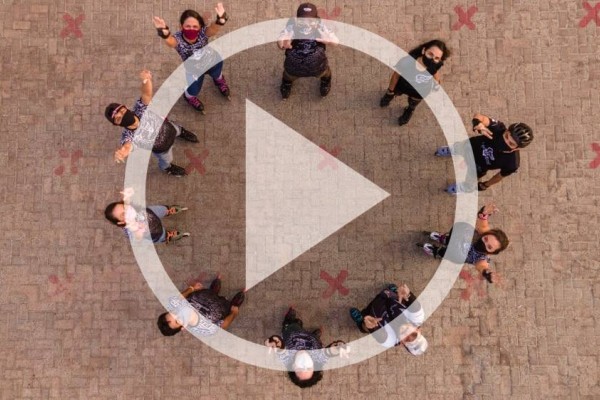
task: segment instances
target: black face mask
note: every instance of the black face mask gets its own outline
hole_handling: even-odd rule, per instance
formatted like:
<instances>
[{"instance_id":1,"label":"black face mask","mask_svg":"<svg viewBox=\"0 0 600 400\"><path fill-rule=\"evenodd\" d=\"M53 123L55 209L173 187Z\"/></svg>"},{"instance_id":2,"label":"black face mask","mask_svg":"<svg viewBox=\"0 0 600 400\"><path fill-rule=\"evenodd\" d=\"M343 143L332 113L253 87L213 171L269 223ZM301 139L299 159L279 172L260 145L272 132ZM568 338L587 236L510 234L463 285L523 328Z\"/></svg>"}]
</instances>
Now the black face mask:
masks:
<instances>
[{"instance_id":1,"label":"black face mask","mask_svg":"<svg viewBox=\"0 0 600 400\"><path fill-rule=\"evenodd\" d=\"M422 59L423 63L425 66L427 70L431 75L435 75L439 69L443 66L443 62L441 60L438 64L432 58L428 58L427 56L423 54Z\"/></svg>"},{"instance_id":2,"label":"black face mask","mask_svg":"<svg viewBox=\"0 0 600 400\"><path fill-rule=\"evenodd\" d=\"M493 137L494 149L501 152L509 152L513 150L510 147L506 142L504 138L504 134L494 134Z\"/></svg>"},{"instance_id":3,"label":"black face mask","mask_svg":"<svg viewBox=\"0 0 600 400\"><path fill-rule=\"evenodd\" d=\"M128 127L136 123L135 115L131 110L127 110L124 114L120 123L120 124L117 125L123 127Z\"/></svg>"},{"instance_id":4,"label":"black face mask","mask_svg":"<svg viewBox=\"0 0 600 400\"><path fill-rule=\"evenodd\" d=\"M481 253L488 254L488 252L482 238L479 238L476 242L472 244L472 247L477 251Z\"/></svg>"}]
</instances>

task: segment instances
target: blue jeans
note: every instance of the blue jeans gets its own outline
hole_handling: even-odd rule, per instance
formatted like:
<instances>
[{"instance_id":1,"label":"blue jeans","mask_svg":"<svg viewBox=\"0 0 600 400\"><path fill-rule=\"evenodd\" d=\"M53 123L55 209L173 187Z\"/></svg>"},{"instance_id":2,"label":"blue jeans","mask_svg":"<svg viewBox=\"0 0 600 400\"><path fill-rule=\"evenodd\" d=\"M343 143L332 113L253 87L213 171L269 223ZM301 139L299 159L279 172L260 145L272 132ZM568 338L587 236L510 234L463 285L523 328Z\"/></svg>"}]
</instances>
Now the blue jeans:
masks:
<instances>
[{"instance_id":1,"label":"blue jeans","mask_svg":"<svg viewBox=\"0 0 600 400\"><path fill-rule=\"evenodd\" d=\"M172 145L167 151L162 153L158 153L152 152L152 153L158 160L159 167L163 172L170 167L173 159L172 149L173 147ZM177 133L175 137L180 137L182 127L169 121L165 121L165 123L171 123L175 128Z\"/></svg>"},{"instance_id":2,"label":"blue jeans","mask_svg":"<svg viewBox=\"0 0 600 400\"><path fill-rule=\"evenodd\" d=\"M168 210L166 206L162 205L156 205L152 206L148 206L148 208L162 220L163 218L167 216L168 212ZM162 230L163 229L161 237L157 240L155 241L153 240L154 243L164 243L166 240L166 231L163 226Z\"/></svg>"},{"instance_id":3,"label":"blue jeans","mask_svg":"<svg viewBox=\"0 0 600 400\"><path fill-rule=\"evenodd\" d=\"M187 72L186 71L186 76L189 86L185 92L190 96L197 96L200 92L202 87L205 74L208 74L214 80L218 79L222 75L223 62L221 61L208 70L206 73L196 79L195 80L195 76Z\"/></svg>"}]
</instances>

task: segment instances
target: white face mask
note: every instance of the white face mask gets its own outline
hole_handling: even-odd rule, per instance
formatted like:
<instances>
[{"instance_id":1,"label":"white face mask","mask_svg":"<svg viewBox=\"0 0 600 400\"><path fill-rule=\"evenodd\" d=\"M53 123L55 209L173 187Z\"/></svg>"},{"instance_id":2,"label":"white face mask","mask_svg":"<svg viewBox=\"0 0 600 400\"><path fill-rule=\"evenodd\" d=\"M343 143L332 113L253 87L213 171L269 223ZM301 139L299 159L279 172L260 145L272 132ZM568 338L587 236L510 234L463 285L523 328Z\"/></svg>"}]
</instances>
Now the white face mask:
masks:
<instances>
[{"instance_id":1,"label":"white face mask","mask_svg":"<svg viewBox=\"0 0 600 400\"><path fill-rule=\"evenodd\" d=\"M311 370L314 368L314 363L308 352L304 350L301 350L296 353L294 364L294 370L300 370L304 371Z\"/></svg>"}]
</instances>

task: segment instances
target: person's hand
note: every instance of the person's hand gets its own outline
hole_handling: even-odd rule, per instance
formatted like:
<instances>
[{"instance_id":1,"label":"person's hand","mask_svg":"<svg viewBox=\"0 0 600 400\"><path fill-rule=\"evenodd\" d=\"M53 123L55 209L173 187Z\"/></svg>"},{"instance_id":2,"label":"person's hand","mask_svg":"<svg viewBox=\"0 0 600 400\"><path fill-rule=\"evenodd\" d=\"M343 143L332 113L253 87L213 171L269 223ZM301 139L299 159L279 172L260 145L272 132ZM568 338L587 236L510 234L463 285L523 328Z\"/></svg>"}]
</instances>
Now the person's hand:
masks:
<instances>
[{"instance_id":1,"label":"person's hand","mask_svg":"<svg viewBox=\"0 0 600 400\"><path fill-rule=\"evenodd\" d=\"M238 315L239 313L239 307L235 306L231 306L230 310L231 314Z\"/></svg>"},{"instance_id":2,"label":"person's hand","mask_svg":"<svg viewBox=\"0 0 600 400\"><path fill-rule=\"evenodd\" d=\"M494 203L487 203L483 208L483 214L490 215L494 214L494 213L499 211L499 210Z\"/></svg>"},{"instance_id":3,"label":"person's hand","mask_svg":"<svg viewBox=\"0 0 600 400\"><path fill-rule=\"evenodd\" d=\"M115 151L114 155L114 159L116 163L124 163L129 154L130 154L132 147L131 143L126 143L120 148Z\"/></svg>"},{"instance_id":4,"label":"person's hand","mask_svg":"<svg viewBox=\"0 0 600 400\"><path fill-rule=\"evenodd\" d=\"M398 295L400 300L408 300L410 295L410 290L406 284L403 284L398 287Z\"/></svg>"},{"instance_id":5,"label":"person's hand","mask_svg":"<svg viewBox=\"0 0 600 400\"><path fill-rule=\"evenodd\" d=\"M126 159L130 153L132 149L132 145L131 143L127 143L115 151L114 158L117 163L123 163Z\"/></svg>"},{"instance_id":6,"label":"person's hand","mask_svg":"<svg viewBox=\"0 0 600 400\"><path fill-rule=\"evenodd\" d=\"M150 71L146 70L142 70L139 76L142 81L144 84L148 82L148 81L152 81L152 74Z\"/></svg>"},{"instance_id":7,"label":"person's hand","mask_svg":"<svg viewBox=\"0 0 600 400\"><path fill-rule=\"evenodd\" d=\"M198 282L197 282L193 284L189 287L192 288L194 291L201 290L203 287L202 283Z\"/></svg>"},{"instance_id":8,"label":"person's hand","mask_svg":"<svg viewBox=\"0 0 600 400\"><path fill-rule=\"evenodd\" d=\"M134 194L134 192L133 188L129 187L120 192L122 195L124 204L125 203L129 203L131 199L131 198Z\"/></svg>"},{"instance_id":9,"label":"person's hand","mask_svg":"<svg viewBox=\"0 0 600 400\"><path fill-rule=\"evenodd\" d=\"M291 39L284 39L282 40L281 40L279 48L283 50L292 49L292 43Z\"/></svg>"},{"instance_id":10,"label":"person's hand","mask_svg":"<svg viewBox=\"0 0 600 400\"><path fill-rule=\"evenodd\" d=\"M337 356L348 358L348 354L350 351L350 347L344 342L340 340L337 340L329 345L326 350L327 350L327 352L330 357Z\"/></svg>"},{"instance_id":11,"label":"person's hand","mask_svg":"<svg viewBox=\"0 0 600 400\"><path fill-rule=\"evenodd\" d=\"M265 346L272 348L280 349L283 348L283 344L280 337L276 335L274 335L265 340Z\"/></svg>"},{"instance_id":12,"label":"person's hand","mask_svg":"<svg viewBox=\"0 0 600 400\"><path fill-rule=\"evenodd\" d=\"M223 4L224 3L217 3L216 7L215 8L216 13L219 18L223 16L225 14L225 10Z\"/></svg>"},{"instance_id":13,"label":"person's hand","mask_svg":"<svg viewBox=\"0 0 600 400\"><path fill-rule=\"evenodd\" d=\"M316 41L322 43L329 44L327 43L336 44L340 41L329 31L326 31L320 27L318 29L319 36L315 38Z\"/></svg>"},{"instance_id":14,"label":"person's hand","mask_svg":"<svg viewBox=\"0 0 600 400\"><path fill-rule=\"evenodd\" d=\"M491 139L493 138L493 133L481 122L473 128L473 131L483 135L488 138Z\"/></svg>"},{"instance_id":15,"label":"person's hand","mask_svg":"<svg viewBox=\"0 0 600 400\"><path fill-rule=\"evenodd\" d=\"M376 318L372 316L368 315L364 317L364 323L366 328L369 329L373 329L379 326L379 321L383 320L381 319L383 318Z\"/></svg>"},{"instance_id":16,"label":"person's hand","mask_svg":"<svg viewBox=\"0 0 600 400\"><path fill-rule=\"evenodd\" d=\"M153 18L153 22L156 29L167 29L167 25L165 21L161 18L157 16L154 16Z\"/></svg>"}]
</instances>

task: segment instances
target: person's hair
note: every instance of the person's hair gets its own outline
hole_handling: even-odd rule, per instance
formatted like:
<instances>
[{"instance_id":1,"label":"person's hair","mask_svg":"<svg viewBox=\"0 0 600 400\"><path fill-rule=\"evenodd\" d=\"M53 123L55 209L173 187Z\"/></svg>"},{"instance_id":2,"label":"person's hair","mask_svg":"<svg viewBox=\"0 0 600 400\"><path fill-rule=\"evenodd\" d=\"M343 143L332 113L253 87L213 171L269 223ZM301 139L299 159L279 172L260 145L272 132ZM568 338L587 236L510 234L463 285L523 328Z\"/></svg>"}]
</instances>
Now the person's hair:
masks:
<instances>
[{"instance_id":1,"label":"person's hair","mask_svg":"<svg viewBox=\"0 0 600 400\"><path fill-rule=\"evenodd\" d=\"M448 46L442 41L438 39L434 39L420 45L410 51L409 55L416 59L420 57L424 48L426 50L432 47L437 47L441 50L443 54L441 60L442 62L451 56L451 52Z\"/></svg>"},{"instance_id":2,"label":"person's hair","mask_svg":"<svg viewBox=\"0 0 600 400\"><path fill-rule=\"evenodd\" d=\"M124 201L118 201L120 202L115 202L111 203L106 207L105 212L105 216L108 221L115 225L120 226L120 221L113 216L113 212L116 206L120 204L124 206Z\"/></svg>"},{"instance_id":3,"label":"person's hair","mask_svg":"<svg viewBox=\"0 0 600 400\"><path fill-rule=\"evenodd\" d=\"M314 371L312 376L308 379L304 380L299 379L295 372L296 371L288 371L289 378L295 385L301 388L307 388L316 385L323 377L323 371Z\"/></svg>"},{"instance_id":4,"label":"person's hair","mask_svg":"<svg viewBox=\"0 0 600 400\"><path fill-rule=\"evenodd\" d=\"M172 336L180 332L182 328L181 326L177 328L174 329L170 327L167 320L166 321L167 311L159 316L157 321L157 325L161 333L165 336Z\"/></svg>"},{"instance_id":5,"label":"person's hair","mask_svg":"<svg viewBox=\"0 0 600 400\"><path fill-rule=\"evenodd\" d=\"M183 27L184 22L189 18L194 18L199 21L200 26L201 28L205 26L205 23L201 15L197 12L193 10L188 9L183 12L180 17L180 26L181 24Z\"/></svg>"},{"instance_id":6,"label":"person's hair","mask_svg":"<svg viewBox=\"0 0 600 400\"><path fill-rule=\"evenodd\" d=\"M108 105L105 110L105 116L108 121L114 124L114 122L112 116L115 110L122 106L121 104L116 103L112 103Z\"/></svg>"},{"instance_id":7,"label":"person's hair","mask_svg":"<svg viewBox=\"0 0 600 400\"><path fill-rule=\"evenodd\" d=\"M510 242L507 236L502 230L498 229L493 229L486 232L481 236L492 235L496 237L500 244L500 248L491 254L498 254L502 251L506 249L510 243Z\"/></svg>"}]
</instances>

